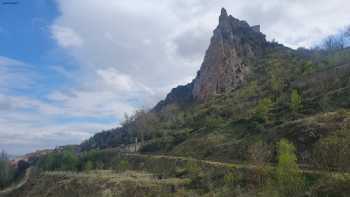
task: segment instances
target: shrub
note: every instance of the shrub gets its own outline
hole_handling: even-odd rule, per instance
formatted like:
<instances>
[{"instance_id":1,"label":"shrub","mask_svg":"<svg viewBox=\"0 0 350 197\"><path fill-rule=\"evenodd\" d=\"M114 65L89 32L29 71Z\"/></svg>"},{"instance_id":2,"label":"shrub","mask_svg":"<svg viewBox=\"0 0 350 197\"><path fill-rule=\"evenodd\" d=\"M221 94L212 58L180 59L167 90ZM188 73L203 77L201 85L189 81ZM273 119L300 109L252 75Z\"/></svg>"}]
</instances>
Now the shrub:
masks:
<instances>
[{"instance_id":1,"label":"shrub","mask_svg":"<svg viewBox=\"0 0 350 197\"><path fill-rule=\"evenodd\" d=\"M224 177L224 181L225 185L229 187L233 187L239 183L240 177L232 171L228 171L228 173L227 171Z\"/></svg>"},{"instance_id":2,"label":"shrub","mask_svg":"<svg viewBox=\"0 0 350 197\"><path fill-rule=\"evenodd\" d=\"M77 155L71 150L65 150L62 152L57 152L51 153L40 159L38 165L41 169L48 171L62 170L69 171L77 171L80 161Z\"/></svg>"},{"instance_id":3,"label":"shrub","mask_svg":"<svg viewBox=\"0 0 350 197\"><path fill-rule=\"evenodd\" d=\"M84 168L83 166L84 171L90 171L94 169L94 166L92 161L89 160L84 163Z\"/></svg>"},{"instance_id":4,"label":"shrub","mask_svg":"<svg viewBox=\"0 0 350 197\"><path fill-rule=\"evenodd\" d=\"M185 166L187 174L191 181L190 183L191 187L199 189L200 188L204 188L203 185L203 175L201 173L201 169L197 162L195 161L188 161Z\"/></svg>"},{"instance_id":5,"label":"shrub","mask_svg":"<svg viewBox=\"0 0 350 197\"><path fill-rule=\"evenodd\" d=\"M129 169L129 162L126 160L120 160L117 165L115 169L117 170L115 171L122 172L123 172Z\"/></svg>"},{"instance_id":6,"label":"shrub","mask_svg":"<svg viewBox=\"0 0 350 197\"><path fill-rule=\"evenodd\" d=\"M321 139L318 143L316 143L313 149L313 158L314 164L318 167L330 170L334 170L335 169L345 171L350 171L350 134L349 129L345 128L336 132L331 135Z\"/></svg>"}]
</instances>

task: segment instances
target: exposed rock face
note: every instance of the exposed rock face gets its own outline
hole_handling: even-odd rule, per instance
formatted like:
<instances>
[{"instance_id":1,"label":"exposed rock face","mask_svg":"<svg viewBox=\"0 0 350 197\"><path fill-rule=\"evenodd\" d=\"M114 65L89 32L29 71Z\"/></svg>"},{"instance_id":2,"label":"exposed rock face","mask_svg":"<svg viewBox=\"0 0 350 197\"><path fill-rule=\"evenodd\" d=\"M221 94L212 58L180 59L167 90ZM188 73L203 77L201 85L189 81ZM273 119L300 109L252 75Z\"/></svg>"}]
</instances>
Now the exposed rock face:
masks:
<instances>
[{"instance_id":1,"label":"exposed rock face","mask_svg":"<svg viewBox=\"0 0 350 197\"><path fill-rule=\"evenodd\" d=\"M192 92L193 96L196 100L206 100L209 96L218 94L233 90L244 84L249 73L250 68L247 63L249 59L252 59L262 54L266 45L265 35L260 32L260 26L250 26L245 21L241 21L230 16L228 16L226 10L222 9L218 27L215 30L209 47L207 51L201 68L194 82L194 87Z\"/></svg>"},{"instance_id":2,"label":"exposed rock face","mask_svg":"<svg viewBox=\"0 0 350 197\"><path fill-rule=\"evenodd\" d=\"M168 95L167 95L166 99L158 103L153 109L153 111L159 111L165 106L169 104L175 103L180 104L185 104L191 102L193 99L192 93L193 87L193 83L189 83L189 84L183 86L179 86L175 88L174 87Z\"/></svg>"},{"instance_id":3,"label":"exposed rock face","mask_svg":"<svg viewBox=\"0 0 350 197\"><path fill-rule=\"evenodd\" d=\"M177 103L179 104L186 103L193 100L204 101L211 96L233 90L241 86L245 83L250 70L249 60L254 59L262 55L267 44L264 34L260 33L260 25L250 27L247 22L239 20L233 17L228 15L225 9L222 8L218 26L215 30L209 47L207 51L200 69L195 79L190 84L174 88L168 95L165 100L161 101L153 110L158 111L170 103Z\"/></svg>"}]
</instances>

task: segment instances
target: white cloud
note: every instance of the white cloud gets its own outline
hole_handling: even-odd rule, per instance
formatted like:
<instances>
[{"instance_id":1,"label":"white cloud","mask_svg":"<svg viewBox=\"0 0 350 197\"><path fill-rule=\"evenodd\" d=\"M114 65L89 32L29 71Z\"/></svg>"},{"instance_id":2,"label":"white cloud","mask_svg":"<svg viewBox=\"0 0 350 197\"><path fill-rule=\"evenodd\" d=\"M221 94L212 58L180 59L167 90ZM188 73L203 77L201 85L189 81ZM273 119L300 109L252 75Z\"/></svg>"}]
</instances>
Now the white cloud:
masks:
<instances>
[{"instance_id":1,"label":"white cloud","mask_svg":"<svg viewBox=\"0 0 350 197\"><path fill-rule=\"evenodd\" d=\"M73 47L80 47L83 45L83 41L81 37L77 34L78 33L71 28L57 25L53 25L51 29L53 37L53 38L57 40L60 45L61 46L66 48Z\"/></svg>"},{"instance_id":2,"label":"white cloud","mask_svg":"<svg viewBox=\"0 0 350 197\"><path fill-rule=\"evenodd\" d=\"M173 84L177 84L185 79L193 78L200 65L213 30L217 24L220 8L224 6L233 16L248 21L251 25L260 24L270 40L274 38L278 41L292 47L302 46L307 47L311 46L326 36L337 31L348 24L350 20L350 6L347 0L337 0L333 1L321 0L316 4L310 0L303 1L287 0L283 1L273 0L254 0L250 1L230 0L215 1L207 0L171 0L167 1L157 0L148 1L138 0L122 1L102 0L78 0L74 1L66 0L59 0L58 4L62 15L55 22L53 26L71 27L84 41L84 47L67 51L91 72L101 69L105 71L112 68L151 89L162 97L165 92L156 92Z\"/></svg>"}]
</instances>

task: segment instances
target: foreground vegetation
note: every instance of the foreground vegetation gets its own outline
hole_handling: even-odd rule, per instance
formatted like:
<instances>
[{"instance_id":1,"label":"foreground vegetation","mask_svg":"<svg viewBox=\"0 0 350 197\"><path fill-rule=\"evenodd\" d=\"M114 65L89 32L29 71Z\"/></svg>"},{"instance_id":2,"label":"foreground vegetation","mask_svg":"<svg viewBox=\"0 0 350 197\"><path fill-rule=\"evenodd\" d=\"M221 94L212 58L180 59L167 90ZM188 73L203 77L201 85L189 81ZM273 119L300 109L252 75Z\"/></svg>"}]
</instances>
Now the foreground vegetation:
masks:
<instances>
[{"instance_id":1,"label":"foreground vegetation","mask_svg":"<svg viewBox=\"0 0 350 197\"><path fill-rule=\"evenodd\" d=\"M26 185L7 196L52 196L56 197L67 196L154 196L259 196L264 197L270 196L287 197L310 196L318 197L329 196L346 196L350 183L350 176L342 173L330 173L326 171L320 171L304 170L299 168L294 145L284 139L278 142L276 167L267 162L270 154L262 155L251 149L252 159L250 164L240 163L227 163L199 160L189 158L164 155L151 155L124 153L120 153L118 149L108 149L99 151L93 150L77 154L68 149L51 153L36 161L36 172ZM255 150L264 150L265 144L256 144Z\"/></svg>"},{"instance_id":2,"label":"foreground vegetation","mask_svg":"<svg viewBox=\"0 0 350 197\"><path fill-rule=\"evenodd\" d=\"M12 167L10 163L8 155L3 151L0 154L0 189L2 189L10 184L15 178L15 168Z\"/></svg>"},{"instance_id":3,"label":"foreground vegetation","mask_svg":"<svg viewBox=\"0 0 350 197\"><path fill-rule=\"evenodd\" d=\"M24 175L25 174L25 170L29 167L27 162L23 161L18 162L15 166L10 160L9 157L6 152L2 151L0 154L0 190L4 189L4 188L8 187L13 184L20 180Z\"/></svg>"}]
</instances>

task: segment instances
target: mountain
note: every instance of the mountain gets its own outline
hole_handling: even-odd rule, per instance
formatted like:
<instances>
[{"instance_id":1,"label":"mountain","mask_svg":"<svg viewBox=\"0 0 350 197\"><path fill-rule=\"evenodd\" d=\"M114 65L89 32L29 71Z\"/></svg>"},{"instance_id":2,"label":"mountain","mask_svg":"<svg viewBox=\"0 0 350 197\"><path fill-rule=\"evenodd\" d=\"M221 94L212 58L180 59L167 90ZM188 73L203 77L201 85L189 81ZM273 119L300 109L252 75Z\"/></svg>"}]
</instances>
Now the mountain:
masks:
<instances>
[{"instance_id":1,"label":"mountain","mask_svg":"<svg viewBox=\"0 0 350 197\"><path fill-rule=\"evenodd\" d=\"M169 93L165 100L160 102L154 109L154 111L158 111L167 104L175 103L180 104L188 103L193 100L200 101L206 101L209 97L237 89L247 82L248 76L252 69L252 66L251 62L262 56L269 45L265 38L264 34L260 32L260 25L250 26L246 21L241 21L228 14L226 10L223 7L219 19L219 24L215 30L209 46L200 69L195 79L189 84L175 88Z\"/></svg>"},{"instance_id":2,"label":"mountain","mask_svg":"<svg viewBox=\"0 0 350 197\"><path fill-rule=\"evenodd\" d=\"M250 61L262 56L267 46L265 35L259 31L259 26L250 26L245 21L241 21L231 16L228 16L226 11L223 7L219 20L219 25L215 30L208 49L204 58L204 61L197 76L194 81L194 86L192 92L194 98L200 100L204 100L211 96L227 92L238 88L247 82L247 77L251 69Z\"/></svg>"},{"instance_id":3,"label":"mountain","mask_svg":"<svg viewBox=\"0 0 350 197\"><path fill-rule=\"evenodd\" d=\"M142 139L146 144L142 146L141 151L150 152L154 151L179 155L188 155L200 158L228 160L232 159L245 160L249 147L258 141L266 143L275 143L284 138L293 142L296 146L299 158L306 162L310 162L314 146L323 139L341 128L343 124L347 124L347 113L340 113L350 107L349 93L350 59L350 52L348 48L333 50L312 50L302 49L294 50L275 42L270 42L266 40L258 25L251 26L246 22L235 18L222 9L219 19L219 23L214 32L209 46L200 69L195 79L189 84L175 88L148 113L138 113L120 128L115 129L98 134L82 144L84 150L124 146L135 142L135 138ZM343 117L342 121L334 122L334 115Z\"/></svg>"},{"instance_id":4,"label":"mountain","mask_svg":"<svg viewBox=\"0 0 350 197\"><path fill-rule=\"evenodd\" d=\"M252 26L227 14L226 10L222 8L218 26L214 33L198 74L191 83L174 88L169 94L150 111L139 111L124 121L121 127L98 133L78 146L67 146L40 156L35 161L35 166L45 171L61 171L35 174L24 186L8 196L40 196L44 188L54 192L46 195L61 196L145 196L146 193L155 196L263 196L299 197L310 196L320 197L333 196L348 196L350 185L349 173L350 167L350 48L310 49L292 49L275 42L267 41L259 26ZM66 173L61 170L77 171L81 173Z\"/></svg>"}]
</instances>

